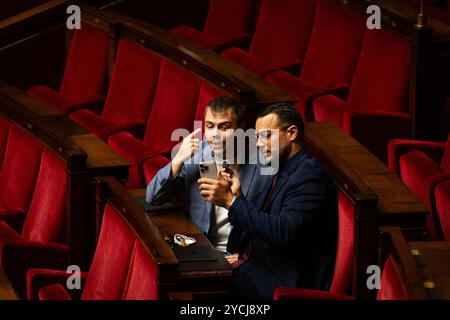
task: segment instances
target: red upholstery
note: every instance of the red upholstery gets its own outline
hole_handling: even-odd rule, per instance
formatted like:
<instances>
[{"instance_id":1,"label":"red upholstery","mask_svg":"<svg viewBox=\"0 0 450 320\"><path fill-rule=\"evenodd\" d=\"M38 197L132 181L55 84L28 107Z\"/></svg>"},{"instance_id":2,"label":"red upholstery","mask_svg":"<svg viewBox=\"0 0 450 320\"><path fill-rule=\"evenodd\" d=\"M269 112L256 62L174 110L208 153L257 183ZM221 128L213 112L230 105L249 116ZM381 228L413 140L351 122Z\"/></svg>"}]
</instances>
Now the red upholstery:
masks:
<instances>
[{"instance_id":1,"label":"red upholstery","mask_svg":"<svg viewBox=\"0 0 450 320\"><path fill-rule=\"evenodd\" d=\"M330 289L329 291L314 290L299 288L277 288L274 294L274 300L280 300L296 299L305 300L349 300L353 298L346 295L351 294L354 247L354 214L355 208L348 198L344 194L339 193L338 205L339 215L339 222L338 239L334 274Z\"/></svg>"},{"instance_id":2,"label":"red upholstery","mask_svg":"<svg viewBox=\"0 0 450 320\"><path fill-rule=\"evenodd\" d=\"M142 170L142 161L152 156L170 154L171 150L178 142L176 141L171 141L172 132L177 129L183 128L190 129L193 124L201 82L195 75L176 65L168 61L164 61L161 65L160 77L154 102L149 118L147 122L147 126L143 142L137 139L128 133L122 132L112 135L108 140L108 145L119 154L132 164L129 175L129 180L127 187L132 188L136 188L144 186L144 176Z\"/></svg>"},{"instance_id":3,"label":"red upholstery","mask_svg":"<svg viewBox=\"0 0 450 320\"><path fill-rule=\"evenodd\" d=\"M5 222L0 222L0 264L9 277L18 293L23 297L25 296L25 275L27 270L33 267L59 267L67 263L68 248L65 244L66 235L67 178L66 163L46 148L42 149L42 145L18 127L12 125L8 147L20 152L28 151L28 156L22 154L25 160L15 158L14 167L8 166L8 162L11 158L6 157L3 169L8 168L16 171L10 172L10 179L20 179L24 184L21 188L30 187L29 194L22 194L20 201L25 201L25 198L31 197L31 204L28 210L28 203L23 209L25 220L21 234L15 231ZM19 198L12 197L20 190L17 185L15 189L6 192L11 192L8 198L4 198L4 205L13 205ZM19 177L22 172L28 173L27 168L33 168L36 172L30 172L28 177ZM37 182L35 175L38 170Z\"/></svg>"},{"instance_id":4,"label":"red upholstery","mask_svg":"<svg viewBox=\"0 0 450 320\"><path fill-rule=\"evenodd\" d=\"M450 181L446 181L446 182L438 184L435 190L435 197L437 212L437 216L439 220L440 227L443 237L445 241L450 241Z\"/></svg>"},{"instance_id":5,"label":"red upholstery","mask_svg":"<svg viewBox=\"0 0 450 320\"><path fill-rule=\"evenodd\" d=\"M16 126L12 126L9 133L7 145L3 162L0 174L0 219L6 221L19 233L21 233L24 216L28 210L32 198L39 169L43 146L35 139L23 130Z\"/></svg>"},{"instance_id":6,"label":"red upholstery","mask_svg":"<svg viewBox=\"0 0 450 320\"><path fill-rule=\"evenodd\" d=\"M383 272L380 285L381 287L378 293L377 300L406 300L406 295L403 288L402 281L400 276L400 272L390 256L386 262L384 266Z\"/></svg>"},{"instance_id":7,"label":"red upholstery","mask_svg":"<svg viewBox=\"0 0 450 320\"><path fill-rule=\"evenodd\" d=\"M447 144L436 142L397 140L391 141L389 145L389 162L390 168L396 171L404 182L420 199L426 203L431 213L427 220L428 230L432 239L440 239L439 226L434 225L437 213L435 194L436 185L450 178L449 162L450 146L450 135Z\"/></svg>"},{"instance_id":8,"label":"red upholstery","mask_svg":"<svg viewBox=\"0 0 450 320\"><path fill-rule=\"evenodd\" d=\"M105 208L101 230L95 254L82 295L82 300L89 300L154 299L158 298L158 271L156 263L149 254L141 245L133 232L112 206L108 204ZM58 284L50 285L39 290L39 298L48 299L67 299L71 297L58 280ZM32 278L36 276L36 270L28 273L28 284L33 284ZM34 288L28 288L28 292L35 292ZM50 277L55 275L47 271Z\"/></svg>"},{"instance_id":9,"label":"red upholstery","mask_svg":"<svg viewBox=\"0 0 450 320\"><path fill-rule=\"evenodd\" d=\"M272 71L280 70L303 62L308 45L315 13L315 0L306 0L302 1L294 0L287 0L283 1L275 0L263 0L260 10L258 20L253 38L248 53L234 48L228 49L223 52L223 56L238 63L260 75L264 75Z\"/></svg>"},{"instance_id":10,"label":"red upholstery","mask_svg":"<svg viewBox=\"0 0 450 320\"><path fill-rule=\"evenodd\" d=\"M298 99L296 106L306 120L313 120L309 112L305 113L305 107L312 99L331 91L349 87L360 55L365 27L363 19L327 2L320 0L317 4L316 14L311 39L299 79L283 71L277 72L268 76L266 80L292 94Z\"/></svg>"},{"instance_id":11,"label":"red upholstery","mask_svg":"<svg viewBox=\"0 0 450 320\"><path fill-rule=\"evenodd\" d=\"M41 164L38 177L31 204L24 225L22 235L23 239L30 241L60 243L65 243L66 239L66 213L68 181L68 176L66 170L66 164L53 153L47 149L44 149L42 156Z\"/></svg>"},{"instance_id":12,"label":"red upholstery","mask_svg":"<svg viewBox=\"0 0 450 320\"><path fill-rule=\"evenodd\" d=\"M6 119L2 117L0 117L0 168L1 168L3 161L6 149L8 138L10 128L12 124L11 122Z\"/></svg>"},{"instance_id":13,"label":"red upholstery","mask_svg":"<svg viewBox=\"0 0 450 320\"><path fill-rule=\"evenodd\" d=\"M37 86L29 89L28 93L51 107L66 113L70 112L76 105L102 100L105 92L108 73L108 49L109 41L108 34L98 29L87 24L82 24L82 28L74 32L69 55L67 59L66 67L64 77L61 84L61 88L59 93L45 86Z\"/></svg>"},{"instance_id":14,"label":"red upholstery","mask_svg":"<svg viewBox=\"0 0 450 320\"><path fill-rule=\"evenodd\" d=\"M203 31L199 31L188 26L179 26L171 30L178 35L201 45L212 50L216 50L219 46L223 46L232 41L247 37L250 30L250 25L255 11L255 1L251 0L210 0L208 15L206 21L205 26Z\"/></svg>"},{"instance_id":15,"label":"red upholstery","mask_svg":"<svg viewBox=\"0 0 450 320\"><path fill-rule=\"evenodd\" d=\"M408 138L411 134L411 117L408 113L408 104L409 84L412 53L410 44L405 40L385 30L366 30L361 55L350 89L347 103L335 97L323 96L315 100L313 106L314 120L319 121L333 121L345 131L354 137L382 160L387 162L387 146L389 141L394 138Z\"/></svg>"},{"instance_id":16,"label":"red upholstery","mask_svg":"<svg viewBox=\"0 0 450 320\"><path fill-rule=\"evenodd\" d=\"M105 140L111 134L134 126L140 124L144 126L154 100L159 74L161 59L150 51L124 40L120 40L116 61L116 64L102 115L100 116L88 110L82 110L71 113L69 117L76 122L101 138Z\"/></svg>"}]
</instances>

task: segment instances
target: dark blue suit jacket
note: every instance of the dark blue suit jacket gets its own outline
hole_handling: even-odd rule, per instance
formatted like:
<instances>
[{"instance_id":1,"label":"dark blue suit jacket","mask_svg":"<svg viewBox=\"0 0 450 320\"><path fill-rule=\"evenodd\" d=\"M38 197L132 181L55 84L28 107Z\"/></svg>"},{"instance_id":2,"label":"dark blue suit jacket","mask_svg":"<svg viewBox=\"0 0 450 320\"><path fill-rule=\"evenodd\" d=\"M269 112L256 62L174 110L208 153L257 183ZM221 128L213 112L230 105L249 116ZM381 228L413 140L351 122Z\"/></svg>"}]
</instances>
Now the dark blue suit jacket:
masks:
<instances>
[{"instance_id":1,"label":"dark blue suit jacket","mask_svg":"<svg viewBox=\"0 0 450 320\"><path fill-rule=\"evenodd\" d=\"M333 273L336 247L337 243L337 192L334 182L327 172L304 150L288 160L279 171L279 180L272 192L266 210L264 206L272 185L271 181L266 185L256 207L242 198L236 198L229 211L230 222L234 225L245 231L242 241L247 237L251 247L249 260L241 266L239 272L246 273L253 281L259 299L272 299L274 291L278 286L307 288L325 290L329 289Z\"/></svg>"}]
</instances>

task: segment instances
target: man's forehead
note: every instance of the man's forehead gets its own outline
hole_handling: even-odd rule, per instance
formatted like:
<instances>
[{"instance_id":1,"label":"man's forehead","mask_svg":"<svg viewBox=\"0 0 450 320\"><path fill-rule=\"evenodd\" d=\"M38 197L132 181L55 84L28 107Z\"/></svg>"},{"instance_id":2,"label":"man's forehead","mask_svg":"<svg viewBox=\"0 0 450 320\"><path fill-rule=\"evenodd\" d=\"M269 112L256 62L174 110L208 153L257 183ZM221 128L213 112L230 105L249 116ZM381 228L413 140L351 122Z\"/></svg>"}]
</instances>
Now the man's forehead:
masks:
<instances>
[{"instance_id":1,"label":"man's forehead","mask_svg":"<svg viewBox=\"0 0 450 320\"><path fill-rule=\"evenodd\" d=\"M258 118L256 122L256 126L255 127L256 131L262 131L274 129L278 129L279 128L279 124L278 117L274 114L269 114L265 116Z\"/></svg>"},{"instance_id":2,"label":"man's forehead","mask_svg":"<svg viewBox=\"0 0 450 320\"><path fill-rule=\"evenodd\" d=\"M232 111L231 109L226 110L218 112L214 112L212 111L208 108L206 111L205 116L205 121L216 122L216 123L227 122L234 122L235 120L235 116Z\"/></svg>"}]
</instances>

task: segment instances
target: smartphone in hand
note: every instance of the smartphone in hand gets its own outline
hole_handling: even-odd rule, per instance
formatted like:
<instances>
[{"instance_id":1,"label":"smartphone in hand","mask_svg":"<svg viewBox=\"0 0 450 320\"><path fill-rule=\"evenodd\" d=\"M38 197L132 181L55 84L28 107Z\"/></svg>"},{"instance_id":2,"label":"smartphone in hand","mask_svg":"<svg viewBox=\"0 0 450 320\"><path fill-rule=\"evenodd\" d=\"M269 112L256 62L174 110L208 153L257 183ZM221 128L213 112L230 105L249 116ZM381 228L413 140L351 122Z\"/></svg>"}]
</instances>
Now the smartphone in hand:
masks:
<instances>
[{"instance_id":1,"label":"smartphone in hand","mask_svg":"<svg viewBox=\"0 0 450 320\"><path fill-rule=\"evenodd\" d=\"M217 180L218 178L218 172L217 167L215 161L203 161L205 162L200 162L199 165L200 177L203 178L207 178Z\"/></svg>"}]
</instances>

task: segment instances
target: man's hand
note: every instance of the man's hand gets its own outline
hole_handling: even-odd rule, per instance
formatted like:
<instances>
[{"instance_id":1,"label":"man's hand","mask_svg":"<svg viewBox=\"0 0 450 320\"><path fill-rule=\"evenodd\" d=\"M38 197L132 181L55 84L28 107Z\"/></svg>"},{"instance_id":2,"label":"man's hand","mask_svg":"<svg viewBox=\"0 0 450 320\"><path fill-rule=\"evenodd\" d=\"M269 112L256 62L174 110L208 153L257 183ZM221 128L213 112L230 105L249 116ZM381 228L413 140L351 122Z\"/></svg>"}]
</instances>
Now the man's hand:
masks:
<instances>
[{"instance_id":1,"label":"man's hand","mask_svg":"<svg viewBox=\"0 0 450 320\"><path fill-rule=\"evenodd\" d=\"M232 169L221 169L219 172L219 176L223 177L223 178L231 183L230 188L233 195L238 197L242 195L241 186L240 181Z\"/></svg>"},{"instance_id":2,"label":"man's hand","mask_svg":"<svg viewBox=\"0 0 450 320\"><path fill-rule=\"evenodd\" d=\"M230 208L235 197L231 190L231 182L227 181L224 177L219 176L218 180L210 179L206 178L202 178L198 180L200 193L206 201L210 202L217 206L223 207L227 209Z\"/></svg>"},{"instance_id":3,"label":"man's hand","mask_svg":"<svg viewBox=\"0 0 450 320\"><path fill-rule=\"evenodd\" d=\"M225 255L225 259L227 260L230 265L231 265L235 264L238 260L239 256L240 255L236 253L236 254Z\"/></svg>"},{"instance_id":4,"label":"man's hand","mask_svg":"<svg viewBox=\"0 0 450 320\"><path fill-rule=\"evenodd\" d=\"M199 149L200 139L195 136L201 131L200 127L187 136L188 137L184 138L178 151L176 155L172 160L172 176L176 176L180 172L184 162L193 156Z\"/></svg>"}]
</instances>

